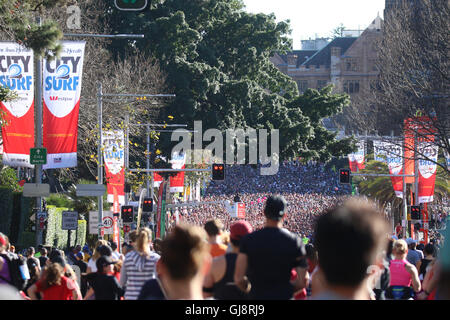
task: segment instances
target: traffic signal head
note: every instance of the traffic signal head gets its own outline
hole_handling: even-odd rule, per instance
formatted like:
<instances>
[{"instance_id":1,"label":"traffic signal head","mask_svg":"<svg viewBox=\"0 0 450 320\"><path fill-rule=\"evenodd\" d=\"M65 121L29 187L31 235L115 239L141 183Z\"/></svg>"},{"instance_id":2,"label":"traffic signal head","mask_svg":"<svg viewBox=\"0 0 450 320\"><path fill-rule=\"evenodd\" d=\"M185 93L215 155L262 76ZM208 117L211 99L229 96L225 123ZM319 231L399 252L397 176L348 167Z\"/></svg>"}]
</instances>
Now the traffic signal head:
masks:
<instances>
[{"instance_id":1,"label":"traffic signal head","mask_svg":"<svg viewBox=\"0 0 450 320\"><path fill-rule=\"evenodd\" d=\"M146 212L153 212L153 200L150 198L144 198L143 203L143 211Z\"/></svg>"},{"instance_id":2,"label":"traffic signal head","mask_svg":"<svg viewBox=\"0 0 450 320\"><path fill-rule=\"evenodd\" d=\"M411 206L411 220L420 220L421 218L421 213L420 206Z\"/></svg>"},{"instance_id":3,"label":"traffic signal head","mask_svg":"<svg viewBox=\"0 0 450 320\"><path fill-rule=\"evenodd\" d=\"M115 5L119 10L132 11L136 11L143 10L147 6L148 0L115 0Z\"/></svg>"},{"instance_id":4,"label":"traffic signal head","mask_svg":"<svg viewBox=\"0 0 450 320\"><path fill-rule=\"evenodd\" d=\"M212 180L224 180L225 172L225 168L224 164L213 164L212 167Z\"/></svg>"},{"instance_id":5,"label":"traffic signal head","mask_svg":"<svg viewBox=\"0 0 450 320\"><path fill-rule=\"evenodd\" d=\"M340 169L339 172L339 182L342 184L350 184L350 170L348 169Z\"/></svg>"},{"instance_id":6,"label":"traffic signal head","mask_svg":"<svg viewBox=\"0 0 450 320\"><path fill-rule=\"evenodd\" d=\"M123 206L121 207L121 211L122 221L125 223L129 223L133 222L134 211L134 207L132 206Z\"/></svg>"}]
</instances>

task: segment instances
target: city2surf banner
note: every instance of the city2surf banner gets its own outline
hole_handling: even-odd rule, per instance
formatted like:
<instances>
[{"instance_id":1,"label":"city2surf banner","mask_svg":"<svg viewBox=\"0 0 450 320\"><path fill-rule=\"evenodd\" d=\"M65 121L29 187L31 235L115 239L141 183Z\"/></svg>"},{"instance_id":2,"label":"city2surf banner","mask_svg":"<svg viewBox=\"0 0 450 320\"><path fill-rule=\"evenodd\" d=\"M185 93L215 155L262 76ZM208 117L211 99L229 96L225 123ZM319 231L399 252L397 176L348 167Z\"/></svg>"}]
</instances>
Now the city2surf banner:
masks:
<instances>
[{"instance_id":1,"label":"city2surf banner","mask_svg":"<svg viewBox=\"0 0 450 320\"><path fill-rule=\"evenodd\" d=\"M363 141L358 141L356 145L358 149L355 153L352 153L348 155L349 163L349 165L351 172L356 172L359 170L357 169L362 170L365 168L364 160L365 154L365 142Z\"/></svg>"},{"instance_id":2,"label":"city2surf banner","mask_svg":"<svg viewBox=\"0 0 450 320\"><path fill-rule=\"evenodd\" d=\"M110 203L114 203L114 193L117 192L119 204L125 204L125 173L124 166L125 168L124 157L124 132L119 130L117 131L103 131L102 136L102 142L104 159L107 190L107 201Z\"/></svg>"},{"instance_id":3,"label":"city2surf banner","mask_svg":"<svg viewBox=\"0 0 450 320\"><path fill-rule=\"evenodd\" d=\"M401 143L397 143L385 142L384 146L386 153L386 160L389 170L390 175L398 175L402 174L403 170L403 149ZM397 177L391 176L391 180L396 197L403 198L403 177Z\"/></svg>"},{"instance_id":4,"label":"city2surf banner","mask_svg":"<svg viewBox=\"0 0 450 320\"><path fill-rule=\"evenodd\" d=\"M77 145L78 123L82 78L84 56L85 46L85 42L75 42L63 41L63 50L60 57L52 61L44 60L43 87L44 106L43 111L43 144L47 151L47 164L42 167L46 169L77 167Z\"/></svg>"},{"instance_id":5,"label":"city2surf banner","mask_svg":"<svg viewBox=\"0 0 450 320\"><path fill-rule=\"evenodd\" d=\"M422 122L419 128L419 132L417 140L418 142L418 167L419 171L418 178L418 203L424 203L433 202L437 167L437 163L439 147L435 143L435 129L433 128L431 119L424 117L419 118Z\"/></svg>"},{"instance_id":6,"label":"city2surf banner","mask_svg":"<svg viewBox=\"0 0 450 320\"><path fill-rule=\"evenodd\" d=\"M180 171L174 176L170 177L170 192L173 193L183 192L184 188L184 181L185 173L184 171ZM179 154L175 152L172 155L172 160L170 161L172 165L172 169L183 169L185 168L186 156L183 152L183 154Z\"/></svg>"},{"instance_id":7,"label":"city2surf banner","mask_svg":"<svg viewBox=\"0 0 450 320\"><path fill-rule=\"evenodd\" d=\"M34 133L35 129L34 122L34 75L33 52L15 43L9 42L0 42L0 86L7 87L16 93L17 99L7 102L0 102L0 107L6 123L2 128L3 148L3 164L13 167L24 167L33 168L34 166L30 164L30 148L34 148L35 138Z\"/></svg>"}]
</instances>

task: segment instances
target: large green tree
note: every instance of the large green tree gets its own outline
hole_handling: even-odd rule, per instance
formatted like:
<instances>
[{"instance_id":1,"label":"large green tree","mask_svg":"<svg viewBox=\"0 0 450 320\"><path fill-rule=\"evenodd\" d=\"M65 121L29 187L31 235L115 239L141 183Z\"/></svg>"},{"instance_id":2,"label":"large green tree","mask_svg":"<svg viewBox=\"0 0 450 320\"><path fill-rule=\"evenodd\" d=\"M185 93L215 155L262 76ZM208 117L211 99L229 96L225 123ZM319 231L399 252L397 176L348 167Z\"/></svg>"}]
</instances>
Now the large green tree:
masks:
<instances>
[{"instance_id":1,"label":"large green tree","mask_svg":"<svg viewBox=\"0 0 450 320\"><path fill-rule=\"evenodd\" d=\"M298 156L328 160L332 154L339 156L349 151L349 141L336 142L334 135L326 131L321 124L321 119L339 112L349 102L345 96L331 94L331 90L310 91L300 96L295 82L278 70L268 59L276 52L282 52L291 49L289 22L276 23L274 15L252 14L246 12L241 1L209 0L167 0L163 3L138 13L117 11L112 6L110 19L112 28L119 33L144 33L146 41L142 42L114 43L113 50L119 57L128 49L136 47L159 60L163 69L168 74L167 85L177 96L161 114L162 118L173 115L177 123L185 123L192 127L194 120L203 120L203 129L216 128L221 130L237 128L280 129L280 157Z\"/></svg>"}]
</instances>

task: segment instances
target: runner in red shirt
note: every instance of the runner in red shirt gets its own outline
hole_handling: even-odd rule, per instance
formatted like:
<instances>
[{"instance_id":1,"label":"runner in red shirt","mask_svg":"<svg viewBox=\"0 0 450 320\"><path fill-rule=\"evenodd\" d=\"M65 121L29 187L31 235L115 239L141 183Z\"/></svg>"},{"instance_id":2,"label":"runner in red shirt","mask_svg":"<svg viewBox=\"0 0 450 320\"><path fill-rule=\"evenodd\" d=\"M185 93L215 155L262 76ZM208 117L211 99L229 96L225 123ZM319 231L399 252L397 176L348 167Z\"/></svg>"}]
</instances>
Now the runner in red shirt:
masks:
<instances>
[{"instance_id":1,"label":"runner in red shirt","mask_svg":"<svg viewBox=\"0 0 450 320\"><path fill-rule=\"evenodd\" d=\"M64 276L64 270L60 263L55 262L49 265L44 271L43 277L39 281L33 285L28 289L28 294L32 300L38 300L36 293L40 292L41 300L79 300L79 294L76 286L72 279Z\"/></svg>"}]
</instances>

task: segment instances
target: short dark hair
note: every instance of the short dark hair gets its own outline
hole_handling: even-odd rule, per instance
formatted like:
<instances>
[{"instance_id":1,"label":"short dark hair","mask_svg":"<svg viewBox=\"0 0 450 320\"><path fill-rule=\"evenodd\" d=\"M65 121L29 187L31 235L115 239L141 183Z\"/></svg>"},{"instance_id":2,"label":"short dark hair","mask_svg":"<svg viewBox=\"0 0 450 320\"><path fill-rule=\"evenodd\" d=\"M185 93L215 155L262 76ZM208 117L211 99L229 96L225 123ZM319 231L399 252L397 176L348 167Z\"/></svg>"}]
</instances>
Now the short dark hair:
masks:
<instances>
[{"instance_id":1,"label":"short dark hair","mask_svg":"<svg viewBox=\"0 0 450 320\"><path fill-rule=\"evenodd\" d=\"M118 246L116 242L112 241L111 244L111 248L114 252L118 247Z\"/></svg>"},{"instance_id":2,"label":"short dark hair","mask_svg":"<svg viewBox=\"0 0 450 320\"><path fill-rule=\"evenodd\" d=\"M434 245L430 243L428 243L424 248L424 254L432 255L434 256L436 252L436 249Z\"/></svg>"},{"instance_id":3,"label":"short dark hair","mask_svg":"<svg viewBox=\"0 0 450 320\"><path fill-rule=\"evenodd\" d=\"M285 211L287 207L287 203L284 197L282 196L269 196L266 202L264 210L265 217L271 220L280 221L283 217L285 213Z\"/></svg>"},{"instance_id":4,"label":"short dark hair","mask_svg":"<svg viewBox=\"0 0 450 320\"><path fill-rule=\"evenodd\" d=\"M212 219L214 220L210 220L205 223L204 228L208 235L209 236L215 236L220 234L224 227L223 223L218 219Z\"/></svg>"},{"instance_id":5,"label":"short dark hair","mask_svg":"<svg viewBox=\"0 0 450 320\"><path fill-rule=\"evenodd\" d=\"M315 246L318 252L319 265L325 276L327 282L332 285L338 285L350 287L354 287L360 284L366 276L368 267L374 263L378 254L386 248L388 228L380 213L373 204L363 200L352 199L341 205L328 210L323 215L318 218L315 228ZM346 244L347 250L342 250L342 243Z\"/></svg>"}]
</instances>

